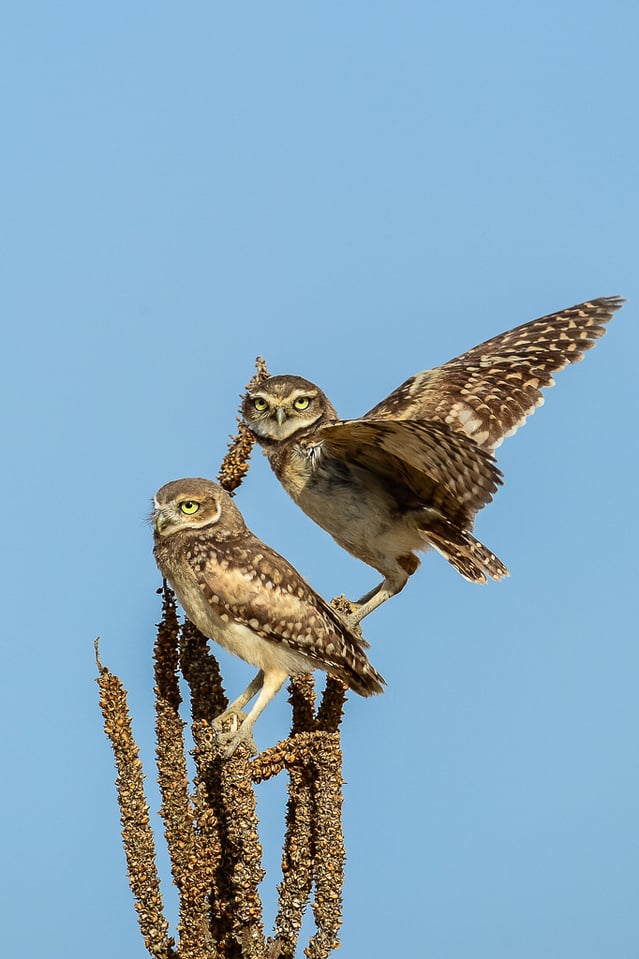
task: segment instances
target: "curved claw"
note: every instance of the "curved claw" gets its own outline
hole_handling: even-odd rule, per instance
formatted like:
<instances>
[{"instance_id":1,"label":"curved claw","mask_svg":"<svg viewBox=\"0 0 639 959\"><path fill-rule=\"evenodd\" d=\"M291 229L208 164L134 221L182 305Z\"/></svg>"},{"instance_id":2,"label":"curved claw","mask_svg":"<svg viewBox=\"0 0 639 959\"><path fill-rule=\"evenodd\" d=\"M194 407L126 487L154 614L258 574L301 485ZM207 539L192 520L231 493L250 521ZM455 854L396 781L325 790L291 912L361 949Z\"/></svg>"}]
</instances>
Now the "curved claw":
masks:
<instances>
[{"instance_id":1,"label":"curved claw","mask_svg":"<svg viewBox=\"0 0 639 959\"><path fill-rule=\"evenodd\" d=\"M258 750L252 734L253 724L244 712L231 706L213 720L212 725L218 745L222 747L221 754L226 758L230 757L240 744L244 743L249 747L251 756L257 754Z\"/></svg>"},{"instance_id":2,"label":"curved claw","mask_svg":"<svg viewBox=\"0 0 639 959\"><path fill-rule=\"evenodd\" d=\"M240 708L234 707L232 703L228 708L212 720L212 725L218 735L234 734L241 726L248 716Z\"/></svg>"}]
</instances>

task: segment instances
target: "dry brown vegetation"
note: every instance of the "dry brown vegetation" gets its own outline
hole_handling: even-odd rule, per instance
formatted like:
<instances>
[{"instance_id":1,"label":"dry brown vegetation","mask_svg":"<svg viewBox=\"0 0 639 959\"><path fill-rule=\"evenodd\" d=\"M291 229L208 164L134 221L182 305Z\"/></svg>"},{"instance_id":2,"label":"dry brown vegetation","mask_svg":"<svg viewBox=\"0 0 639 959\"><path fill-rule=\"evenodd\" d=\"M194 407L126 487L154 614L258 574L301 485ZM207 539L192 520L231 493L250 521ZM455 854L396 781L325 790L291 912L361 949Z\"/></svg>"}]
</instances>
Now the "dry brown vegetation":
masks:
<instances>
[{"instance_id":1,"label":"dry brown vegetation","mask_svg":"<svg viewBox=\"0 0 639 959\"><path fill-rule=\"evenodd\" d=\"M329 677L318 708L312 676L291 680L292 727L289 737L253 759L244 744L229 758L223 758L211 722L227 705L218 665L204 636L189 622L180 623L171 589L163 587L163 613L155 645L156 760L161 799L160 813L179 900L179 919L175 937L171 933L164 911L156 859L156 841L143 785L144 776L122 682L98 660L98 683L106 733L113 748L117 771L116 785L129 879L142 936L150 956L166 959L291 959L295 955L304 914L311 907L316 928L303 952L310 959L326 958L339 944L338 935L341 923L344 846L341 822L342 781L339 727L344 706L345 686ZM277 914L271 935L266 936L259 887L264 877L256 804L256 785L282 773L288 774L288 797ZM253 440L241 422L218 474L218 481L230 492L237 488L247 470ZM188 688L194 775L190 777L180 678ZM263 359L259 358L252 386L268 375Z\"/></svg>"}]
</instances>

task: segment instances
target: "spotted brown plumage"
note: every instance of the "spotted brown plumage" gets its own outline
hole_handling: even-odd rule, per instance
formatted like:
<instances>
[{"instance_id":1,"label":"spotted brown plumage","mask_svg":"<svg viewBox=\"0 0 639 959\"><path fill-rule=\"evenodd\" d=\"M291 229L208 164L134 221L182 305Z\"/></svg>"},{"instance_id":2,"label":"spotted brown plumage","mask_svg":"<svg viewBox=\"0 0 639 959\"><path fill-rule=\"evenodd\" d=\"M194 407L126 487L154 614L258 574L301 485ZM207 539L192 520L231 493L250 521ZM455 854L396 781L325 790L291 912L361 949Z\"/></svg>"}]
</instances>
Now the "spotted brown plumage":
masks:
<instances>
[{"instance_id":1,"label":"spotted brown plumage","mask_svg":"<svg viewBox=\"0 0 639 959\"><path fill-rule=\"evenodd\" d=\"M154 555L162 575L169 581L187 616L202 633L260 670L257 677L218 719L218 723L241 710L258 692L257 700L239 728L227 737L229 753L241 742L250 742L254 722L288 677L319 668L338 678L363 697L381 692L385 681L369 662L364 651L369 645L327 604L283 557L261 541L247 528L242 515L226 492L211 480L186 477L163 486L154 497Z\"/></svg>"},{"instance_id":2,"label":"spotted brown plumage","mask_svg":"<svg viewBox=\"0 0 639 959\"><path fill-rule=\"evenodd\" d=\"M606 331L606 325L625 301L620 296L595 299L534 320L492 338L438 367L414 375L366 414L365 419L416 419L442 422L469 436L485 449L494 449L517 430L544 400L541 390L555 385L552 374L583 359L584 355Z\"/></svg>"},{"instance_id":3,"label":"spotted brown plumage","mask_svg":"<svg viewBox=\"0 0 639 959\"><path fill-rule=\"evenodd\" d=\"M318 386L296 375L273 376L247 392L242 405L244 420L269 459L273 471L296 503L346 550L382 573L383 583L360 599L353 621L357 622L401 589L420 564L416 552L434 547L467 579L481 583L508 575L505 565L471 533L476 513L491 499L502 479L491 454L506 436L512 435L543 401L542 390L554 384L553 374L581 358L605 332L605 325L624 301L619 297L598 298L516 327L487 341L436 368L415 374L362 417L343 421Z\"/></svg>"}]
</instances>

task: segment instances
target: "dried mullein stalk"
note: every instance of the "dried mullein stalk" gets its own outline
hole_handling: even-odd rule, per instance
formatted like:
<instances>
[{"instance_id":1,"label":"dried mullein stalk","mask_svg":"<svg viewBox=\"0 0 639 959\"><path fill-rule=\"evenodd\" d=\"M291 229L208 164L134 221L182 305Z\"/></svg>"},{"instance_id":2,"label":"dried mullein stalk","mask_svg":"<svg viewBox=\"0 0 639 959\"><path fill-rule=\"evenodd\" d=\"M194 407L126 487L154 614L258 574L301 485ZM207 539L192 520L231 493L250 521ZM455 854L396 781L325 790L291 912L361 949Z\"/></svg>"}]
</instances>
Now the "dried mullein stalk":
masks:
<instances>
[{"instance_id":1,"label":"dried mullein stalk","mask_svg":"<svg viewBox=\"0 0 639 959\"><path fill-rule=\"evenodd\" d=\"M290 736L253 759L243 744L227 759L222 753L212 721L227 705L217 661L210 651L208 641L189 621L179 624L174 596L166 584L163 588L163 612L155 647L155 672L157 763L164 833L171 861L172 876L179 895L178 944L169 935L161 898L148 806L144 797L142 768L132 734L125 693L118 679L98 662L100 694L106 732L113 746L118 772L117 786L129 876L141 930L150 955L159 959L294 959L305 910L312 908L316 929L303 952L312 959L323 959L339 946L338 934L341 923L344 846L341 823L342 783L339 730L347 687L329 676L318 709L312 676L295 677L289 686L293 717ZM259 888L264 876L254 787L285 770L290 780L278 907L273 936L266 941ZM253 439L241 421L217 477L228 492L236 490L247 471ZM269 377L263 358L259 356L249 389ZM186 740L183 695L190 706L190 744ZM334 600L336 608L349 612L348 603Z\"/></svg>"},{"instance_id":2,"label":"dried mullein stalk","mask_svg":"<svg viewBox=\"0 0 639 959\"><path fill-rule=\"evenodd\" d=\"M238 433L232 436L227 453L224 458L217 477L219 483L231 496L240 485L249 468L249 461L254 442L254 438L242 418L238 416ZM249 390L256 387L270 377L263 357L259 356L256 359L256 372L245 388Z\"/></svg>"},{"instance_id":3,"label":"dried mullein stalk","mask_svg":"<svg viewBox=\"0 0 639 959\"><path fill-rule=\"evenodd\" d=\"M100 663L97 639L95 644L101 709L104 717L105 731L112 744L117 770L116 785L122 825L122 835L128 870L129 882L134 899L140 928L149 954L157 959L177 959L173 939L168 936L169 925L163 914L163 904L156 862L154 835L150 825L149 807L144 793L143 782L144 776L137 746L133 737L126 692L121 681Z\"/></svg>"}]
</instances>

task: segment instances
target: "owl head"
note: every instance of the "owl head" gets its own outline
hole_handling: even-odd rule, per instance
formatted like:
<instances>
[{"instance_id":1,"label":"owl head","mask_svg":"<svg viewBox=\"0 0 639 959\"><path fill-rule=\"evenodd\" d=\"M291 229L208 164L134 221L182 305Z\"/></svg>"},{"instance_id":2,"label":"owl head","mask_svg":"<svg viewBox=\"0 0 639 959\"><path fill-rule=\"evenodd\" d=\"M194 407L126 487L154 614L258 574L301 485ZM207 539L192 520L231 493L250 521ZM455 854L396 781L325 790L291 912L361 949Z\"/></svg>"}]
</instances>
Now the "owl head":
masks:
<instances>
[{"instance_id":1,"label":"owl head","mask_svg":"<svg viewBox=\"0 0 639 959\"><path fill-rule=\"evenodd\" d=\"M294 375L280 375L269 378L259 386L249 390L243 400L242 413L245 421L253 433L261 440L281 441L290 437L299 431L318 426L322 422L337 419L337 413L323 392L310 381Z\"/></svg>"},{"instance_id":2,"label":"owl head","mask_svg":"<svg viewBox=\"0 0 639 959\"><path fill-rule=\"evenodd\" d=\"M246 528L241 514L228 494L217 484L205 478L184 478L166 484L155 495L153 501L154 508L151 519L157 537L168 537L181 530L210 528L219 538L224 532L224 539L229 532L236 533Z\"/></svg>"}]
</instances>

